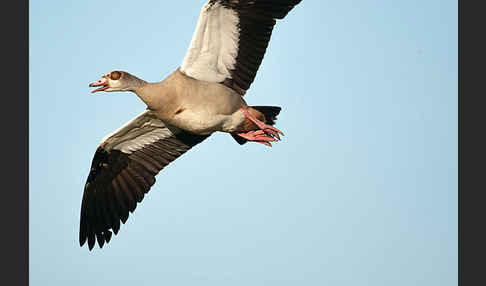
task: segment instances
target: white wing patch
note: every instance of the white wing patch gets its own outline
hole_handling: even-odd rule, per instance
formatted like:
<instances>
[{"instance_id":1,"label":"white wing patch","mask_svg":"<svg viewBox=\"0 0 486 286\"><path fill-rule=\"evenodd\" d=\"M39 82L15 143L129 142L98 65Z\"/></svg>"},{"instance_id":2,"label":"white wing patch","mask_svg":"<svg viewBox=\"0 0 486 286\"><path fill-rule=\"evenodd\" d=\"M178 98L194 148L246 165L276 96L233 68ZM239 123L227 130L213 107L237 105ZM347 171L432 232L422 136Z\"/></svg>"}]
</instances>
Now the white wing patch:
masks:
<instances>
[{"instance_id":1,"label":"white wing patch","mask_svg":"<svg viewBox=\"0 0 486 286\"><path fill-rule=\"evenodd\" d=\"M125 153L129 154L157 141L161 139L173 136L173 132L167 128L165 124L150 111L147 110L128 122L117 130L103 138L100 144L107 151L114 149L119 150Z\"/></svg>"},{"instance_id":2,"label":"white wing patch","mask_svg":"<svg viewBox=\"0 0 486 286\"><path fill-rule=\"evenodd\" d=\"M218 2L211 5L206 3L201 10L200 16L192 39L188 50L181 66L181 70L186 74L196 79L211 82L221 82L227 78L231 78L230 72L234 67L238 51L239 31L238 25L239 19L236 12L228 8L224 7Z\"/></svg>"}]
</instances>

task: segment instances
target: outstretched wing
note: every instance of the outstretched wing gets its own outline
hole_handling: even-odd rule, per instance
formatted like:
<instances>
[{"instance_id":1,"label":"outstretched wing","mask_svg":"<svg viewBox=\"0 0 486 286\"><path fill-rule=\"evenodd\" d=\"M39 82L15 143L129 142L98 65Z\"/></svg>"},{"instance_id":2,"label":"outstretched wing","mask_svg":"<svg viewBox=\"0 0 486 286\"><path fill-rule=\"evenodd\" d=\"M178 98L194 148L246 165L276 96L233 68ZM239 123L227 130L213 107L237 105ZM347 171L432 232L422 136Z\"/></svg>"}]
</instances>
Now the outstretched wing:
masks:
<instances>
[{"instance_id":1,"label":"outstretched wing","mask_svg":"<svg viewBox=\"0 0 486 286\"><path fill-rule=\"evenodd\" d=\"M191 43L180 69L187 75L196 79L211 82L222 82L243 96L252 83L263 58L275 24L277 19L283 19L293 7L301 2L301 0L210 0L202 9Z\"/></svg>"},{"instance_id":2,"label":"outstretched wing","mask_svg":"<svg viewBox=\"0 0 486 286\"><path fill-rule=\"evenodd\" d=\"M210 136L200 136L192 134L167 126L150 111L146 110L118 130L104 138L95 153L84 190L81 207L79 241L82 247L87 240L90 251L97 240L100 248L111 239L112 234L110 228L116 235L120 227L120 222L125 223L129 216L129 212L133 212L144 196L155 182L155 175L168 164L205 139Z\"/></svg>"}]
</instances>

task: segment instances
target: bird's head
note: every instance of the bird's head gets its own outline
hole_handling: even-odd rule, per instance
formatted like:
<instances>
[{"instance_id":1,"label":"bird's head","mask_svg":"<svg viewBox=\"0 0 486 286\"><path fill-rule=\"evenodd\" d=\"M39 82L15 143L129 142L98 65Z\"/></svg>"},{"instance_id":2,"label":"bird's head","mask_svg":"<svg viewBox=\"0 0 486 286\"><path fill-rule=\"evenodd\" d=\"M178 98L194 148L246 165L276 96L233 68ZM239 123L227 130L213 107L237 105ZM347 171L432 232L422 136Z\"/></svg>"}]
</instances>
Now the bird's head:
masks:
<instances>
[{"instance_id":1,"label":"bird's head","mask_svg":"<svg viewBox=\"0 0 486 286\"><path fill-rule=\"evenodd\" d=\"M110 92L117 91L131 91L135 90L138 86L137 85L137 78L126 72L122 71L112 71L104 75L96 82L89 84L89 87L100 87L92 91L92 93L100 91Z\"/></svg>"}]
</instances>

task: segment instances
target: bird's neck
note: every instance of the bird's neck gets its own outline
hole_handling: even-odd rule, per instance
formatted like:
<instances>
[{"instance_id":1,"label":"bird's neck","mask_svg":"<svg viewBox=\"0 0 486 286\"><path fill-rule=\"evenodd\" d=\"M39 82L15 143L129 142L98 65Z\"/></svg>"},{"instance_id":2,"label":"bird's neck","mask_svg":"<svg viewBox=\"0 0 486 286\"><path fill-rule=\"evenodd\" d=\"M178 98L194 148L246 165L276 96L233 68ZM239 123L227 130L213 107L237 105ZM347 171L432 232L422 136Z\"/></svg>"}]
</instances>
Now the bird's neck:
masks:
<instances>
[{"instance_id":1,"label":"bird's neck","mask_svg":"<svg viewBox=\"0 0 486 286\"><path fill-rule=\"evenodd\" d=\"M138 95L138 93L142 88L148 84L147 82L134 76L132 76L130 85L131 89L130 90Z\"/></svg>"},{"instance_id":2,"label":"bird's neck","mask_svg":"<svg viewBox=\"0 0 486 286\"><path fill-rule=\"evenodd\" d=\"M170 113L173 109L178 107L178 101L177 99L179 94L177 86L178 86L177 81L174 81L174 74L177 74L177 71L165 78L164 81L147 83L148 82L143 81L138 89L134 90L138 97L146 104L149 109L160 112L161 114Z\"/></svg>"},{"instance_id":3,"label":"bird's neck","mask_svg":"<svg viewBox=\"0 0 486 286\"><path fill-rule=\"evenodd\" d=\"M150 110L159 110L164 104L166 90L165 85L159 82L153 83L143 82L138 88L133 91L147 106Z\"/></svg>"},{"instance_id":4,"label":"bird's neck","mask_svg":"<svg viewBox=\"0 0 486 286\"><path fill-rule=\"evenodd\" d=\"M130 87L129 91L130 91L134 93L148 105L149 98L149 94L146 91L146 87L150 84L144 80L137 78L136 76L130 75Z\"/></svg>"}]
</instances>

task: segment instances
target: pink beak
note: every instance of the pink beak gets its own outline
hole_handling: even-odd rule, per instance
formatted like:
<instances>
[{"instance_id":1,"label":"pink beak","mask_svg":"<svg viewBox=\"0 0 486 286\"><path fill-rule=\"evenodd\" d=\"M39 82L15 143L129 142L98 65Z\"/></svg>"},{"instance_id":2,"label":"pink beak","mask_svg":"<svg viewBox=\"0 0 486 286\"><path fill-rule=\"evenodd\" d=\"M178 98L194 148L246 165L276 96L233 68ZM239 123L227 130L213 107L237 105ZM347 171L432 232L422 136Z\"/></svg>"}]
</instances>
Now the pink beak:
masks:
<instances>
[{"instance_id":1,"label":"pink beak","mask_svg":"<svg viewBox=\"0 0 486 286\"><path fill-rule=\"evenodd\" d=\"M109 88L107 79L104 77L102 78L96 82L89 84L89 87L94 87L101 86L101 87L90 92L94 93L99 91L103 91Z\"/></svg>"}]
</instances>

